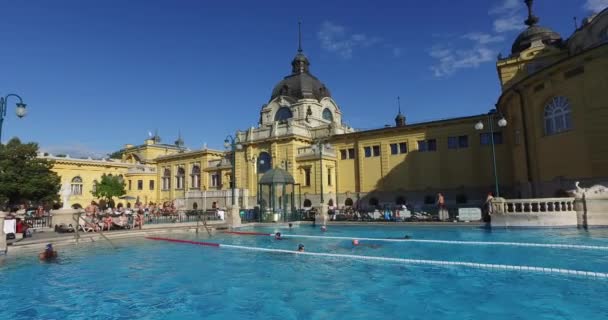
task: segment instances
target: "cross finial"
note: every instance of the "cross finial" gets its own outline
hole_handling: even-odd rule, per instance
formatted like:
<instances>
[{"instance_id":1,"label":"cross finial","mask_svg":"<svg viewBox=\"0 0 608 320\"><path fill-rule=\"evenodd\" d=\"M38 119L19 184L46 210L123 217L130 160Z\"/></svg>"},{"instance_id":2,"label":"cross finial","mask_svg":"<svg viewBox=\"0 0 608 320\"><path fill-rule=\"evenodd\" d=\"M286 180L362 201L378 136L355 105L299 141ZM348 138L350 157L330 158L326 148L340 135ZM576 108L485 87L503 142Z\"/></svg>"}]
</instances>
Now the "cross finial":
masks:
<instances>
[{"instance_id":1,"label":"cross finial","mask_svg":"<svg viewBox=\"0 0 608 320\"><path fill-rule=\"evenodd\" d=\"M298 52L302 53L302 49L301 32L301 21L298 21Z\"/></svg>"},{"instance_id":2,"label":"cross finial","mask_svg":"<svg viewBox=\"0 0 608 320\"><path fill-rule=\"evenodd\" d=\"M525 21L525 24L531 27L537 24L539 20L539 18L535 16L534 15L532 9L533 4L533 0L525 0L528 10L528 17Z\"/></svg>"}]
</instances>

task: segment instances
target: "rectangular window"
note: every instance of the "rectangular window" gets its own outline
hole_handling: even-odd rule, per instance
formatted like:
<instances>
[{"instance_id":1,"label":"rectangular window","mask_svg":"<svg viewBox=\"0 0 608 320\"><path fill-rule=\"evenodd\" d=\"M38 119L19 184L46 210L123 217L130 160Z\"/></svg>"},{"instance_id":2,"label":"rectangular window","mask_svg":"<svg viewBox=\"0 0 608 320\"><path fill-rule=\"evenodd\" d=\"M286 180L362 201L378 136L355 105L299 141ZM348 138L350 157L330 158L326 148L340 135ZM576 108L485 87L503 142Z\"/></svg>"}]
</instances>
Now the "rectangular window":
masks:
<instances>
[{"instance_id":1,"label":"rectangular window","mask_svg":"<svg viewBox=\"0 0 608 320\"><path fill-rule=\"evenodd\" d=\"M372 154L371 147L364 147L364 153L366 158L368 158L372 156Z\"/></svg>"},{"instance_id":2,"label":"rectangular window","mask_svg":"<svg viewBox=\"0 0 608 320\"><path fill-rule=\"evenodd\" d=\"M376 157L380 156L380 146L373 146L373 156Z\"/></svg>"},{"instance_id":3,"label":"rectangular window","mask_svg":"<svg viewBox=\"0 0 608 320\"><path fill-rule=\"evenodd\" d=\"M407 144L404 142L400 143L398 143L390 144L391 154L394 155L407 153Z\"/></svg>"},{"instance_id":4,"label":"rectangular window","mask_svg":"<svg viewBox=\"0 0 608 320\"><path fill-rule=\"evenodd\" d=\"M349 150L348 148L348 158L350 159L354 159L355 157L355 150L354 148L350 148Z\"/></svg>"},{"instance_id":5,"label":"rectangular window","mask_svg":"<svg viewBox=\"0 0 608 320\"><path fill-rule=\"evenodd\" d=\"M154 190L155 186L155 181L153 180L149 180L149 190Z\"/></svg>"},{"instance_id":6,"label":"rectangular window","mask_svg":"<svg viewBox=\"0 0 608 320\"><path fill-rule=\"evenodd\" d=\"M342 160L348 159L347 158L347 150L340 150L341 161Z\"/></svg>"},{"instance_id":7,"label":"rectangular window","mask_svg":"<svg viewBox=\"0 0 608 320\"><path fill-rule=\"evenodd\" d=\"M458 137L458 144L459 148L468 148L468 137L467 135L463 135Z\"/></svg>"},{"instance_id":8,"label":"rectangular window","mask_svg":"<svg viewBox=\"0 0 608 320\"><path fill-rule=\"evenodd\" d=\"M458 138L454 136L450 136L449 138L448 136L448 149L457 149L458 147Z\"/></svg>"},{"instance_id":9,"label":"rectangular window","mask_svg":"<svg viewBox=\"0 0 608 320\"><path fill-rule=\"evenodd\" d=\"M212 173L211 176L211 187L219 187L220 183L219 175L216 173Z\"/></svg>"},{"instance_id":10,"label":"rectangular window","mask_svg":"<svg viewBox=\"0 0 608 320\"><path fill-rule=\"evenodd\" d=\"M421 152L426 152L435 151L437 150L436 139L429 139L427 140L419 140L418 143L418 151Z\"/></svg>"},{"instance_id":11,"label":"rectangular window","mask_svg":"<svg viewBox=\"0 0 608 320\"><path fill-rule=\"evenodd\" d=\"M390 145L391 155L395 155L399 153L398 145L395 143L391 144Z\"/></svg>"},{"instance_id":12,"label":"rectangular window","mask_svg":"<svg viewBox=\"0 0 608 320\"><path fill-rule=\"evenodd\" d=\"M419 140L418 142L417 140L418 146L418 151L421 152L426 152L427 150L427 144L425 140Z\"/></svg>"},{"instance_id":13,"label":"rectangular window","mask_svg":"<svg viewBox=\"0 0 608 320\"><path fill-rule=\"evenodd\" d=\"M132 181L130 180L128 180L128 190L131 190L132 188Z\"/></svg>"},{"instance_id":14,"label":"rectangular window","mask_svg":"<svg viewBox=\"0 0 608 320\"><path fill-rule=\"evenodd\" d=\"M138 180L137 183L137 190L143 190L143 180Z\"/></svg>"},{"instance_id":15,"label":"rectangular window","mask_svg":"<svg viewBox=\"0 0 608 320\"><path fill-rule=\"evenodd\" d=\"M481 133L480 136L480 144L485 146L486 145L491 145L492 142L489 133ZM494 144L497 145L502 144L503 142L502 132L494 132L493 136L494 138Z\"/></svg>"},{"instance_id":16,"label":"rectangular window","mask_svg":"<svg viewBox=\"0 0 608 320\"><path fill-rule=\"evenodd\" d=\"M311 170L310 168L306 168L304 169L305 179L305 186L307 187L311 185Z\"/></svg>"},{"instance_id":17,"label":"rectangular window","mask_svg":"<svg viewBox=\"0 0 608 320\"><path fill-rule=\"evenodd\" d=\"M330 168L328 168L328 185L331 186L332 186L332 169Z\"/></svg>"},{"instance_id":18,"label":"rectangular window","mask_svg":"<svg viewBox=\"0 0 608 320\"><path fill-rule=\"evenodd\" d=\"M407 143L403 142L401 143L399 143L399 152L402 154L407 153Z\"/></svg>"},{"instance_id":19,"label":"rectangular window","mask_svg":"<svg viewBox=\"0 0 608 320\"><path fill-rule=\"evenodd\" d=\"M457 149L468 148L468 136L464 135L465 136L456 136L448 137L448 149Z\"/></svg>"}]
</instances>

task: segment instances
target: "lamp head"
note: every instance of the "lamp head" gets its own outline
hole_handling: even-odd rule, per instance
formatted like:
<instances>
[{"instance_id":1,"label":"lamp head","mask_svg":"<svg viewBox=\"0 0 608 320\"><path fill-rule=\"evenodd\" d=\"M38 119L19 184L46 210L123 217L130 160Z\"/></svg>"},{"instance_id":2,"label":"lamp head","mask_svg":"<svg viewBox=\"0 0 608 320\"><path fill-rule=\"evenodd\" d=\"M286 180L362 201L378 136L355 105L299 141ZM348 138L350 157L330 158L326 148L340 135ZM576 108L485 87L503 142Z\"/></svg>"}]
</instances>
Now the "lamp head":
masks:
<instances>
[{"instance_id":1,"label":"lamp head","mask_svg":"<svg viewBox=\"0 0 608 320\"><path fill-rule=\"evenodd\" d=\"M27 113L26 104L22 103L17 103L16 106L16 114L19 118L23 118Z\"/></svg>"},{"instance_id":2,"label":"lamp head","mask_svg":"<svg viewBox=\"0 0 608 320\"><path fill-rule=\"evenodd\" d=\"M503 116L498 122L499 127L506 127L507 125L507 121Z\"/></svg>"},{"instance_id":3,"label":"lamp head","mask_svg":"<svg viewBox=\"0 0 608 320\"><path fill-rule=\"evenodd\" d=\"M475 127L476 130L483 130L484 126L482 122L480 121L476 123L474 127Z\"/></svg>"}]
</instances>

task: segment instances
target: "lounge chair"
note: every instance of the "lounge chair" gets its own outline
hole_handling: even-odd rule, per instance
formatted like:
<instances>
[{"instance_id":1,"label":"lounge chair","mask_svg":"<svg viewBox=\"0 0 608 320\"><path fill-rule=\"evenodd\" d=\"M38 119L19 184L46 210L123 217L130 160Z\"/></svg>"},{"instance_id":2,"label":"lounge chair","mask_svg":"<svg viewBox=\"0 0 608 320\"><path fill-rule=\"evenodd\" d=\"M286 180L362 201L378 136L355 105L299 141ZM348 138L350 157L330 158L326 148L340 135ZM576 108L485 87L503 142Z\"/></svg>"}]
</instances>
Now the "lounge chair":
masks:
<instances>
[{"instance_id":1,"label":"lounge chair","mask_svg":"<svg viewBox=\"0 0 608 320\"><path fill-rule=\"evenodd\" d=\"M90 226L83 217L80 217L79 220L79 228L84 232L93 232L96 230Z\"/></svg>"}]
</instances>

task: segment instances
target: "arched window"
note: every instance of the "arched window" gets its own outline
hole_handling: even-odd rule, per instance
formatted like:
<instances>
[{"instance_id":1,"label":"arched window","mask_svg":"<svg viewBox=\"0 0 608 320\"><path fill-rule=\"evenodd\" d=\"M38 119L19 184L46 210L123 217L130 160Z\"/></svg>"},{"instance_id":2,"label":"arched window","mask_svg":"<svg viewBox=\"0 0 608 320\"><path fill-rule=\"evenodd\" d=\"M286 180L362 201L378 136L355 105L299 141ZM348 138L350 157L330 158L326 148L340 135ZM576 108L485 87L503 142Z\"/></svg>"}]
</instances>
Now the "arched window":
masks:
<instances>
[{"instance_id":1,"label":"arched window","mask_svg":"<svg viewBox=\"0 0 608 320\"><path fill-rule=\"evenodd\" d=\"M312 203L311 200L307 199L305 199L303 203L303 207L308 208L312 207Z\"/></svg>"},{"instance_id":2,"label":"arched window","mask_svg":"<svg viewBox=\"0 0 608 320\"><path fill-rule=\"evenodd\" d=\"M71 181L71 194L74 195L82 195L83 187L83 181L81 177L79 176L75 176Z\"/></svg>"},{"instance_id":3,"label":"arched window","mask_svg":"<svg viewBox=\"0 0 608 320\"><path fill-rule=\"evenodd\" d=\"M96 192L97 191L98 181L99 180L95 180L93 181L92 192Z\"/></svg>"},{"instance_id":4,"label":"arched window","mask_svg":"<svg viewBox=\"0 0 608 320\"><path fill-rule=\"evenodd\" d=\"M195 164L192 168L191 179L191 187L194 188L200 188L200 166L196 165Z\"/></svg>"},{"instance_id":5,"label":"arched window","mask_svg":"<svg viewBox=\"0 0 608 320\"><path fill-rule=\"evenodd\" d=\"M183 189L184 187L185 174L185 170L183 167L179 167L177 171L176 178L176 189Z\"/></svg>"},{"instance_id":6,"label":"arched window","mask_svg":"<svg viewBox=\"0 0 608 320\"><path fill-rule=\"evenodd\" d=\"M369 205L373 207L377 207L379 204L379 202L377 198L372 197L369 201Z\"/></svg>"},{"instance_id":7,"label":"arched window","mask_svg":"<svg viewBox=\"0 0 608 320\"><path fill-rule=\"evenodd\" d=\"M198 204L199 203L195 202L193 204L193 209L196 210L198 209Z\"/></svg>"},{"instance_id":8,"label":"arched window","mask_svg":"<svg viewBox=\"0 0 608 320\"><path fill-rule=\"evenodd\" d=\"M269 153L265 152L261 152L258 157L257 163L258 169L258 173L264 173L271 169L272 167L272 159Z\"/></svg>"},{"instance_id":9,"label":"arched window","mask_svg":"<svg viewBox=\"0 0 608 320\"><path fill-rule=\"evenodd\" d=\"M544 107L545 135L551 135L566 131L571 130L572 126L571 117L571 110L569 102L567 98L563 97L555 97Z\"/></svg>"},{"instance_id":10,"label":"arched window","mask_svg":"<svg viewBox=\"0 0 608 320\"><path fill-rule=\"evenodd\" d=\"M347 198L344 203L345 206L353 206L353 200L351 198Z\"/></svg>"},{"instance_id":11,"label":"arched window","mask_svg":"<svg viewBox=\"0 0 608 320\"><path fill-rule=\"evenodd\" d=\"M275 115L275 121L285 121L293 117L293 115L291 111L288 107L282 107L278 109Z\"/></svg>"},{"instance_id":12,"label":"arched window","mask_svg":"<svg viewBox=\"0 0 608 320\"><path fill-rule=\"evenodd\" d=\"M163 190L167 190L170 189L171 176L171 172L169 168L165 168L163 172L162 181L162 188Z\"/></svg>"},{"instance_id":13,"label":"arched window","mask_svg":"<svg viewBox=\"0 0 608 320\"><path fill-rule=\"evenodd\" d=\"M323 119L328 121L333 122L333 115L331 111L327 108L325 108L322 113L322 117Z\"/></svg>"},{"instance_id":14,"label":"arched window","mask_svg":"<svg viewBox=\"0 0 608 320\"><path fill-rule=\"evenodd\" d=\"M395 201L396 205L405 205L406 201L405 197L403 196L397 196L397 197Z\"/></svg>"},{"instance_id":15,"label":"arched window","mask_svg":"<svg viewBox=\"0 0 608 320\"><path fill-rule=\"evenodd\" d=\"M329 205L330 207L334 205L334 203L333 199L329 199L328 203L328 207Z\"/></svg>"}]
</instances>

